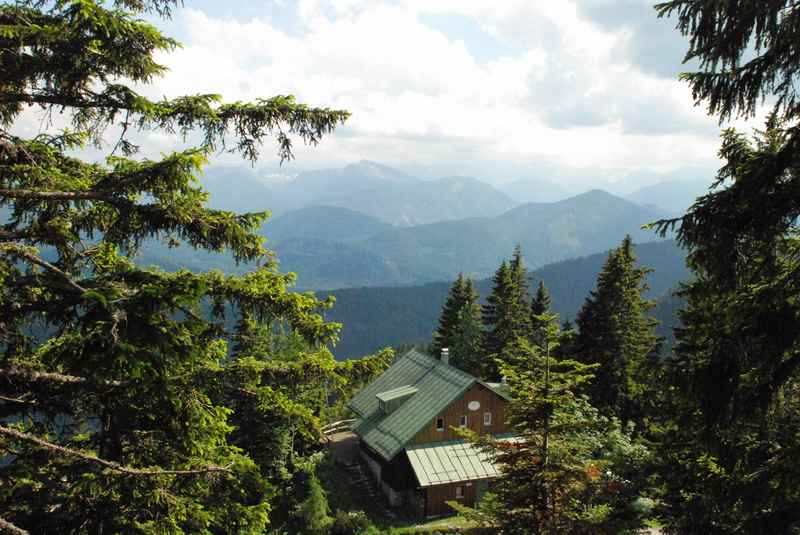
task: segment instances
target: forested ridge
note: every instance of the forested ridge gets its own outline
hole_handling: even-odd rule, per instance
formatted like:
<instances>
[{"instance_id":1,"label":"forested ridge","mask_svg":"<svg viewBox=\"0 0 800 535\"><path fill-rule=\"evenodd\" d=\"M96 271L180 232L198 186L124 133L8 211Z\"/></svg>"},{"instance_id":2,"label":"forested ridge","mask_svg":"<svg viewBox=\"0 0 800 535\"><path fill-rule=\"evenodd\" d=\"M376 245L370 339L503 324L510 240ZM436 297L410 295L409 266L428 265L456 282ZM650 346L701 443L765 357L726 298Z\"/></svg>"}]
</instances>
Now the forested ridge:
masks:
<instances>
[{"instance_id":1,"label":"forested ridge","mask_svg":"<svg viewBox=\"0 0 800 535\"><path fill-rule=\"evenodd\" d=\"M336 298L336 305L324 313L328 320L343 324L339 340L333 350L337 358L354 358L383 347L405 344L426 344L435 328L439 310L445 301L450 283L442 282L410 287L389 287L355 288L316 292L319 297L330 295ZM565 319L574 318L588 293L592 288L606 258L606 252L547 265L529 272L529 278L533 291L540 280L544 281L552 297L552 310ZM651 312L665 324L672 325L676 318L673 310L667 311L664 305L671 300L672 291L677 289L679 282L690 277L685 262L685 254L672 240L636 245L639 261L653 270L648 276L649 289L646 294L648 298L658 300L659 306ZM474 280L476 290L483 300L488 296L491 285L491 279ZM665 329L660 334L671 337L671 330Z\"/></svg>"},{"instance_id":2,"label":"forested ridge","mask_svg":"<svg viewBox=\"0 0 800 535\"><path fill-rule=\"evenodd\" d=\"M214 93L150 99L140 90L166 72L156 59L180 46L146 20L170 16L182 4L172 0L18 0L0 5L0 268L0 532L17 535L47 533L252 533L330 535L416 532L415 525L352 482L326 449L325 426L352 416L346 401L390 366L397 354L389 348L363 358L337 361L331 351L343 328L332 320L337 300L294 289L296 275L283 272L258 232L268 215L213 209L197 175L221 149L252 163L270 146L281 161L293 158L297 141L313 146L351 120L349 111L301 103L289 94L233 103ZM652 221L644 231L676 240L637 245L625 228L607 253L530 271L526 257L537 265L552 252L534 249L530 242L504 243L504 258L484 257L492 278L476 283L464 267L453 282L411 291L440 291L431 334L420 342L432 354L448 349L452 365L491 382L503 382L510 393L507 417L514 439L461 431L501 472L475 508L452 500L459 530L479 534L635 533L650 528L669 534L800 533L800 237L800 175L800 7L794 2L674 0L656 5L654 15L671 19L688 39L686 83L694 101L720 120L754 117L769 106L762 128L749 133L726 127L720 136L720 168L710 189L682 215ZM235 273L143 265L135 260L144 243L226 254L246 268ZM198 143L151 160L139 151L137 132L167 132ZM380 306L400 308L405 296L388 305L395 287L347 305L348 289L338 293L342 313L380 315ZM31 111L64 116L66 126L25 137L18 126ZM401 229L383 235L421 256L419 236ZM514 209L500 218L524 232L538 233ZM678 317L671 338L655 317ZM423 229L425 240L437 241L442 224ZM678 285L657 268L669 265L682 276ZM411 298L406 314L416 316L423 299ZM590 238L606 228L604 218L582 236ZM85 158L89 147L106 153L102 161Z\"/></svg>"}]
</instances>

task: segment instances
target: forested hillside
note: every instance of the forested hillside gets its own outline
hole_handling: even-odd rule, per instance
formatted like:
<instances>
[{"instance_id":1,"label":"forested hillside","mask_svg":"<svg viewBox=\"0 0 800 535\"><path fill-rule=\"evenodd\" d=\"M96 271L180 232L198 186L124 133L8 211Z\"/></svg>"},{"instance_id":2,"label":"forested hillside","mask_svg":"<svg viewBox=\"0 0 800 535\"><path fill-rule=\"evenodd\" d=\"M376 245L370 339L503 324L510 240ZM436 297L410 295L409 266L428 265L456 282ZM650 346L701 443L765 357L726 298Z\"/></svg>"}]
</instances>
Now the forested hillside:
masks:
<instances>
[{"instance_id":1,"label":"forested hillside","mask_svg":"<svg viewBox=\"0 0 800 535\"><path fill-rule=\"evenodd\" d=\"M298 273L298 288L317 289L368 286L410 285L454 279L460 271L477 279L488 277L502 258L518 244L524 248L530 266L537 268L552 262L603 251L613 246L627 233L643 243L657 238L652 231L642 230L642 226L666 215L657 210L640 206L602 191L595 190L554 203L528 203L491 218L470 218L402 228L394 227L358 212L338 207L311 207L287 213L263 224L260 231L276 253L282 270ZM191 269L217 268L227 272L239 273L247 269L247 265L236 265L229 256L184 248L168 249L161 243L147 243L142 251L139 263L174 266L183 265Z\"/></svg>"},{"instance_id":2,"label":"forested hillside","mask_svg":"<svg viewBox=\"0 0 800 535\"><path fill-rule=\"evenodd\" d=\"M332 295L336 298L336 306L326 312L326 319L343 324L339 342L333 350L337 358L355 358L383 347L409 343L425 343L429 342L450 286L446 281L418 286L340 289L330 292L319 292L319 296ZM552 309L564 319L573 319L588 293L593 289L597 275L606 259L606 252L551 264L532 271L531 275L532 289L541 279L546 283L552 298ZM673 240L639 244L636 248L639 264L653 269L646 279L651 289L646 296L659 299L667 295L678 283L690 277L684 254ZM476 280L476 288L483 298L489 294L491 279ZM653 313L666 318L675 311L659 308ZM669 329L664 329L663 334L669 335Z\"/></svg>"}]
</instances>

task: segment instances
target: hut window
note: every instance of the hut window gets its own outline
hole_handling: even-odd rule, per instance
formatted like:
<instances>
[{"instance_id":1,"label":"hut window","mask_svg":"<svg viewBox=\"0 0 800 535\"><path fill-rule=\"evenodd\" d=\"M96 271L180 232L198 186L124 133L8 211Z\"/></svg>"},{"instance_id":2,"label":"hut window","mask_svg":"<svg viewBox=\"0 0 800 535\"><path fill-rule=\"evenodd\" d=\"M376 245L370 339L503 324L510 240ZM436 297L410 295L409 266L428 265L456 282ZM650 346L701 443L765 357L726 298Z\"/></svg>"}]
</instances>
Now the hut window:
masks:
<instances>
[{"instance_id":1,"label":"hut window","mask_svg":"<svg viewBox=\"0 0 800 535\"><path fill-rule=\"evenodd\" d=\"M459 419L459 427L463 427L462 428L467 426L467 416L465 415L461 415Z\"/></svg>"},{"instance_id":2,"label":"hut window","mask_svg":"<svg viewBox=\"0 0 800 535\"><path fill-rule=\"evenodd\" d=\"M443 431L444 429L444 418L440 417L439 416L436 420L436 430L439 431Z\"/></svg>"},{"instance_id":3,"label":"hut window","mask_svg":"<svg viewBox=\"0 0 800 535\"><path fill-rule=\"evenodd\" d=\"M457 486L455 490L455 495L457 499L462 499L464 496L464 490L463 486Z\"/></svg>"},{"instance_id":4,"label":"hut window","mask_svg":"<svg viewBox=\"0 0 800 535\"><path fill-rule=\"evenodd\" d=\"M483 416L483 420L484 426L491 426L492 422L492 413L490 412L485 412Z\"/></svg>"}]
</instances>

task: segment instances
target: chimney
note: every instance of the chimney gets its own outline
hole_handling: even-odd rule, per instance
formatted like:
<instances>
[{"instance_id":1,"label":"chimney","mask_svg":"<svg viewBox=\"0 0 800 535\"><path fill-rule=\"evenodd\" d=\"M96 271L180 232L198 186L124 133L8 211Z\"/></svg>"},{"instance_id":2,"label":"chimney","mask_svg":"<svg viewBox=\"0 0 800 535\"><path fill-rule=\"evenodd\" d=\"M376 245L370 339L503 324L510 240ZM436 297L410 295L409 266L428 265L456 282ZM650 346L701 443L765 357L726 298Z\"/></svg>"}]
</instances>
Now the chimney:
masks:
<instances>
[{"instance_id":1,"label":"chimney","mask_svg":"<svg viewBox=\"0 0 800 535\"><path fill-rule=\"evenodd\" d=\"M443 348L442 347L440 360L445 364L449 364L449 348Z\"/></svg>"}]
</instances>

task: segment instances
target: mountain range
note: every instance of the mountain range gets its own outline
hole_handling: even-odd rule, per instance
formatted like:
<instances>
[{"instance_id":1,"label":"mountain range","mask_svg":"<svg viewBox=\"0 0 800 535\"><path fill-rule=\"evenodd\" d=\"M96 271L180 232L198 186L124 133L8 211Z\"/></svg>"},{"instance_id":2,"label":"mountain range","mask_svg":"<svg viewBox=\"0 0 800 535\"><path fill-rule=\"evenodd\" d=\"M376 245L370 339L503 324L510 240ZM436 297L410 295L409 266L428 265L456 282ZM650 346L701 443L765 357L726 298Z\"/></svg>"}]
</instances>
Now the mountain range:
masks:
<instances>
[{"instance_id":1,"label":"mountain range","mask_svg":"<svg viewBox=\"0 0 800 535\"><path fill-rule=\"evenodd\" d=\"M712 181L708 179L696 179L690 180L682 179L661 182L643 187L626 196L627 199L644 206L656 207L673 215L683 214L694 202L696 198L708 193Z\"/></svg>"},{"instance_id":2,"label":"mountain range","mask_svg":"<svg viewBox=\"0 0 800 535\"><path fill-rule=\"evenodd\" d=\"M412 285L452 279L460 272L476 278L488 277L517 245L521 246L531 267L536 268L552 262L599 252L618 245L627 233L640 243L657 239L656 234L641 227L667 215L650 207L643 207L600 190L594 190L558 202L523 204L493 217L476 217L405 227L391 225L374 217L342 207L314 206L288 212L265 224L260 232L268 239L268 247L277 253L280 270L298 273L298 287L309 289L331 289L347 287ZM217 267L226 271L242 271L247 266L235 266L226 255L212 255L182 248L168 250L158 243L145 248L142 261L146 263L176 265L182 262L190 269Z\"/></svg>"},{"instance_id":3,"label":"mountain range","mask_svg":"<svg viewBox=\"0 0 800 535\"><path fill-rule=\"evenodd\" d=\"M395 226L410 226L469 217L493 217L516 205L513 200L487 183L471 177L446 177L434 180L423 180L408 175L398 170L371 161L361 161L342 168L304 172L285 180L272 180L261 178L252 170L243 171L238 168L213 168L203 179L203 184L211 194L211 207L240 212L270 210L275 216L310 206L332 206L346 208L374 217Z\"/></svg>"}]
</instances>

